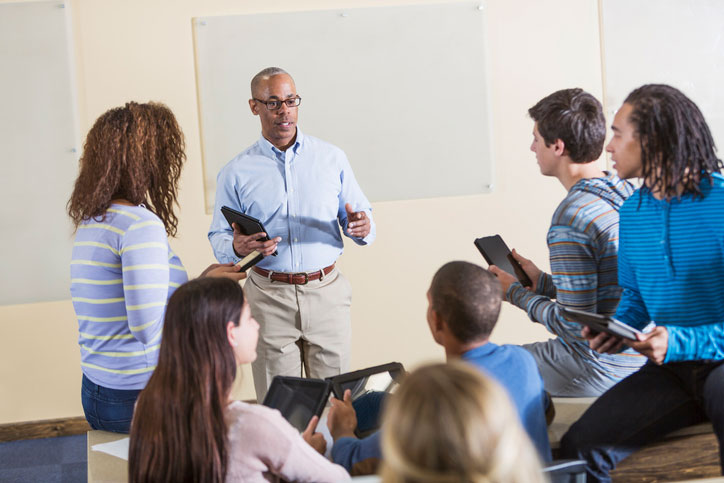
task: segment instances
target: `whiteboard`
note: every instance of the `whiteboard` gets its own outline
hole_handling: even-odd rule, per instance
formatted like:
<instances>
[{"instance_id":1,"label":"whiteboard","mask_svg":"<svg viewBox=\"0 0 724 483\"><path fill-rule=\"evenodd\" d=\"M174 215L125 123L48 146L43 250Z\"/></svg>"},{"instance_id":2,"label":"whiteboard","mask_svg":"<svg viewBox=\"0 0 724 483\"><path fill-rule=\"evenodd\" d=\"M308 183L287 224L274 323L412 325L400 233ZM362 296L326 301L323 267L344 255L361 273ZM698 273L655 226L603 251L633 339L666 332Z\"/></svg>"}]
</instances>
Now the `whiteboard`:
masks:
<instances>
[{"instance_id":1,"label":"whiteboard","mask_svg":"<svg viewBox=\"0 0 724 483\"><path fill-rule=\"evenodd\" d=\"M362 189L371 201L398 200L484 193L493 189L493 150L485 34L486 9L483 2L464 2L441 5L422 5L194 18L196 67L207 213L213 210L216 176L223 165L261 136L259 120L251 114L248 104L251 77L267 66L282 67L292 75L302 102L299 113L299 126L302 131L341 147L346 152Z\"/></svg>"},{"instance_id":2,"label":"whiteboard","mask_svg":"<svg viewBox=\"0 0 724 483\"><path fill-rule=\"evenodd\" d=\"M65 208L77 171L75 104L70 60L68 16L64 3L55 2L10 3L0 4L0 91L2 95L2 113L0 117L0 150L2 158L2 175L0 179L0 218L2 222L2 235L0 241L0 305L69 299L69 270L72 246L71 227Z\"/></svg>"},{"instance_id":3,"label":"whiteboard","mask_svg":"<svg viewBox=\"0 0 724 483\"><path fill-rule=\"evenodd\" d=\"M719 149L719 159L724 147L724 96L722 92L724 84L724 1L717 0L601 0L604 50L604 67L606 87L606 102L609 118L633 89L648 83L663 83L678 88L694 101L703 113Z\"/></svg>"}]
</instances>

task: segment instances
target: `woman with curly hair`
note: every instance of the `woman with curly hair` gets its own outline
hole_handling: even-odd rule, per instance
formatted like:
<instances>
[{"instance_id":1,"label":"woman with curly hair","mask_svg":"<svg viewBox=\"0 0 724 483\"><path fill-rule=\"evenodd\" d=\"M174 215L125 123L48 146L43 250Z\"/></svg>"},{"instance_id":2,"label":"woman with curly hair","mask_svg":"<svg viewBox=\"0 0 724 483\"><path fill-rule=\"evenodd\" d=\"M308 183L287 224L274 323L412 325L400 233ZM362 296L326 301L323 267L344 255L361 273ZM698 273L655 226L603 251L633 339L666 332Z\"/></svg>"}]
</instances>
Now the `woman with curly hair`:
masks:
<instances>
[{"instance_id":1,"label":"woman with curly hair","mask_svg":"<svg viewBox=\"0 0 724 483\"><path fill-rule=\"evenodd\" d=\"M78 177L67 208L76 230L71 265L71 295L78 321L82 372L82 400L85 416L92 428L128 433L136 397L155 369L166 302L173 291L189 278L178 257L170 248L167 237L175 235L178 221L172 209L177 202L177 185L185 157L183 135L172 112L163 104L131 102L122 107L111 109L98 118L86 138ZM225 276L238 280L245 277L236 266L228 265L211 265L202 275Z\"/></svg>"},{"instance_id":2,"label":"woman with curly hair","mask_svg":"<svg viewBox=\"0 0 724 483\"><path fill-rule=\"evenodd\" d=\"M231 391L238 365L252 362L255 358L260 325L255 321L239 284L224 279L197 279L182 285L170 298L163 328L163 339L156 369L139 397L132 425L129 448L129 481L133 483L158 482L193 482L197 483L246 482L286 481L323 483L349 481L349 476L342 466L335 465L322 456L326 445L323 435L314 432L318 419L314 416L302 436L277 410L260 405L231 400Z\"/></svg>"},{"instance_id":3,"label":"woman with curly hair","mask_svg":"<svg viewBox=\"0 0 724 483\"><path fill-rule=\"evenodd\" d=\"M383 421L382 451L384 458L381 475L384 483L459 483L535 483L544 481L538 455L521 425L513 404L501 386L467 363L454 361L450 363L425 366L407 376L394 396L389 400Z\"/></svg>"}]
</instances>

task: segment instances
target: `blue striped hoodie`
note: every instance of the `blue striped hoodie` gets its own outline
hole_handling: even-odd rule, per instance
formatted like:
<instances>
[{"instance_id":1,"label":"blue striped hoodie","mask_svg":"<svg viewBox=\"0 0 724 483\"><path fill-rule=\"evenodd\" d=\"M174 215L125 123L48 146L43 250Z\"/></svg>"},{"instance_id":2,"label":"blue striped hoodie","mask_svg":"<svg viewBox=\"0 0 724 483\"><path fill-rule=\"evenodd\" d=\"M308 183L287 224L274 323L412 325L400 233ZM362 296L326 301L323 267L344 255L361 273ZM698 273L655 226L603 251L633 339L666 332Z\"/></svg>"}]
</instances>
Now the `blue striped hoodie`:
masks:
<instances>
[{"instance_id":1,"label":"blue striped hoodie","mask_svg":"<svg viewBox=\"0 0 724 483\"><path fill-rule=\"evenodd\" d=\"M609 172L605 177L580 179L571 189L554 213L547 237L550 257L551 274L542 273L537 285L537 294L529 291L516 282L508 290L507 299L515 305L527 311L530 319L541 323L562 342L567 345L585 362L595 366L604 374L615 379L620 379L634 373L647 359L630 349L619 354L601 354L590 349L587 341L580 336L582 325L567 321L561 314L561 306L612 316L615 312L621 295L621 289L617 280L617 257L619 234L619 209L633 192L633 185Z\"/></svg>"},{"instance_id":2,"label":"blue striped hoodie","mask_svg":"<svg viewBox=\"0 0 724 483\"><path fill-rule=\"evenodd\" d=\"M187 274L178 257L171 251L163 224L159 218L143 206L128 206L113 204L107 211L104 221L88 220L79 224L73 248L71 266L71 297L78 321L82 371L95 384L114 389L143 389L156 365L167 298L176 288L187 280Z\"/></svg>"}]
</instances>

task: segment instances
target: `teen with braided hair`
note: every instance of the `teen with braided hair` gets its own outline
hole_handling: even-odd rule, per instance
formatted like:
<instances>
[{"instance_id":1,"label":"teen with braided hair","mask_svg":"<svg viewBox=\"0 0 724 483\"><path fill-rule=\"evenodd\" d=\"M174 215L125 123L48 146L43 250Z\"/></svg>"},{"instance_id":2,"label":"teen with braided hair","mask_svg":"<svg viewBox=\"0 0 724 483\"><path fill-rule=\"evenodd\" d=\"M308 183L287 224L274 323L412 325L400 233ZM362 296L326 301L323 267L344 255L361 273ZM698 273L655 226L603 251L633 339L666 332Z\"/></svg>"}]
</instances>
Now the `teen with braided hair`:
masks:
<instances>
[{"instance_id":1,"label":"teen with braided hair","mask_svg":"<svg viewBox=\"0 0 724 483\"><path fill-rule=\"evenodd\" d=\"M618 462L640 447L682 427L710 420L720 444L720 459L724 462L724 317L724 178L719 172L724 165L717 157L711 133L698 106L677 89L664 85L645 85L631 92L616 115L612 127L614 135L607 148L621 178L642 178L643 185L624 204L620 211L619 282L624 290L615 318L640 329L655 321L655 328L633 341L582 330L592 348L601 352L615 353L625 344L647 357L649 361L637 372L623 380L601 396L563 438L561 445L562 456L587 459L589 481L610 481L609 473Z\"/></svg>"},{"instance_id":2,"label":"teen with braided hair","mask_svg":"<svg viewBox=\"0 0 724 483\"><path fill-rule=\"evenodd\" d=\"M170 248L167 237L176 234L177 220L173 208L176 203L178 181L185 157L183 135L171 110L162 104L129 102L125 106L111 109L99 117L87 135L80 163L80 171L67 209L76 229L71 265L71 296L78 321L82 373L82 402L86 418L92 428L128 433L136 397L148 380L156 364L166 301L176 288L187 280L187 274L177 255ZM238 281L246 276L231 264L212 264L201 276L225 276Z\"/></svg>"}]
</instances>

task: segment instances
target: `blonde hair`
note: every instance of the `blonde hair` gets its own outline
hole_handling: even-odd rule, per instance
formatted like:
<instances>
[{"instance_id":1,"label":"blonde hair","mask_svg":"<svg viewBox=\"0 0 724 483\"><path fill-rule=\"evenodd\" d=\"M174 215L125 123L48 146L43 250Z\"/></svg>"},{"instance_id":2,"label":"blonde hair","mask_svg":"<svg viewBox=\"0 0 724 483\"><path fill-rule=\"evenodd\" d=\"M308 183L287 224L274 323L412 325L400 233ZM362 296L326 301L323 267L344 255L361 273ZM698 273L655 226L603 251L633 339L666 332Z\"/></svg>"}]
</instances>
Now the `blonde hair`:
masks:
<instances>
[{"instance_id":1,"label":"blonde hair","mask_svg":"<svg viewBox=\"0 0 724 483\"><path fill-rule=\"evenodd\" d=\"M383 454L382 481L388 483L503 482L508 483L545 481L541 471L541 466L534 448L523 429L512 402L500 385L474 368L463 362L453 362L446 364L427 365L417 370L405 379L394 398L390 398L383 422L382 449Z\"/></svg>"}]
</instances>

